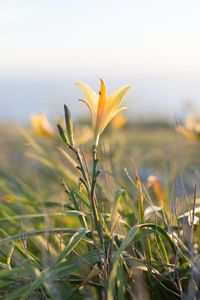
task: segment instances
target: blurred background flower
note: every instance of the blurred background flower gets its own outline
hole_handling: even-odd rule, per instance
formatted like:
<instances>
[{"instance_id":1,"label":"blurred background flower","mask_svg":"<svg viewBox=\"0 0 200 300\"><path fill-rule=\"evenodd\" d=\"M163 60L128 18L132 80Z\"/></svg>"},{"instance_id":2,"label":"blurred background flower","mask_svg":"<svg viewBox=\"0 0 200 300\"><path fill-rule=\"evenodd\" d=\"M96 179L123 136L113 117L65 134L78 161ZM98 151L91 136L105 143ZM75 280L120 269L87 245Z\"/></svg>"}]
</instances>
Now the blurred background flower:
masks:
<instances>
[{"instance_id":1,"label":"blurred background flower","mask_svg":"<svg viewBox=\"0 0 200 300\"><path fill-rule=\"evenodd\" d=\"M49 138L54 136L54 132L53 128L49 123L46 116L46 113L42 113L39 115L32 114L30 118L32 127L33 129L33 134L35 134L41 136L49 137Z\"/></svg>"},{"instance_id":2,"label":"blurred background flower","mask_svg":"<svg viewBox=\"0 0 200 300\"><path fill-rule=\"evenodd\" d=\"M198 122L191 116L189 117L188 117L186 121L185 126L180 125L176 126L176 130L181 133L188 138L195 140L200 141L200 122Z\"/></svg>"},{"instance_id":3,"label":"blurred background flower","mask_svg":"<svg viewBox=\"0 0 200 300\"><path fill-rule=\"evenodd\" d=\"M128 118L124 115L126 114L121 113L119 114L112 120L111 124L112 128L117 129L121 128L127 124L128 120Z\"/></svg>"}]
</instances>

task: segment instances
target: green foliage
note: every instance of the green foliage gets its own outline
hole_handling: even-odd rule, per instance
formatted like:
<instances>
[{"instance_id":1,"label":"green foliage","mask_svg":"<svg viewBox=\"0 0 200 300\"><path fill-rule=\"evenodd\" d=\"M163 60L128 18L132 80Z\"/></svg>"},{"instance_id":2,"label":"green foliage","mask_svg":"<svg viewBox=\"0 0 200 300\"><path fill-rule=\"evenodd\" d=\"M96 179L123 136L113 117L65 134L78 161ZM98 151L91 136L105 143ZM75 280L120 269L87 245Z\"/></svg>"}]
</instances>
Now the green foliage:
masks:
<instances>
[{"instance_id":1,"label":"green foliage","mask_svg":"<svg viewBox=\"0 0 200 300\"><path fill-rule=\"evenodd\" d=\"M60 141L57 137L51 140L33 137L24 129L20 129L23 137L16 134L9 138L8 133L1 135L2 153L0 157L0 290L0 299L106 299L110 300L141 299L192 299L200 296L198 284L200 278L199 249L199 200L192 188L196 179L191 170L200 167L196 153L200 150L195 143L193 147L180 137L177 154L174 148L174 132L170 129L156 128L163 133L155 137L155 130L138 128L127 128L119 130L117 136L111 129L106 131L102 148L90 150L91 146L90 142L84 145L84 151L76 146L70 112L65 106L66 124L66 134L59 124ZM168 205L163 209L156 187L148 182L148 176L156 171L162 192ZM180 195L173 194L173 185L181 168L185 175L185 182L179 182L179 189L185 192ZM137 163L137 171L129 164L131 155ZM76 124L75 129L75 136L83 125ZM182 161L184 165L180 166L179 155L185 155ZM188 149L185 153L180 153L180 147ZM149 173L143 172L145 166L150 169ZM168 155L163 156L166 146ZM165 139L159 138L165 132ZM126 166L125 172L121 171Z\"/></svg>"}]
</instances>

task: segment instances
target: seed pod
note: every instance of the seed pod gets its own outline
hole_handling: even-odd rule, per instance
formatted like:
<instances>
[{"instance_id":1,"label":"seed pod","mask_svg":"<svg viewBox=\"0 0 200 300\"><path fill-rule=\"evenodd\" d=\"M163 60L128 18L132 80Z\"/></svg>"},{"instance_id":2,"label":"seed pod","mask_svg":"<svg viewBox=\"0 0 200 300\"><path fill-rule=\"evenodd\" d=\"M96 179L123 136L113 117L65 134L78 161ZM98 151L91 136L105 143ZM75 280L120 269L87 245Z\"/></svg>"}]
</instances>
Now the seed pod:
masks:
<instances>
[{"instance_id":1,"label":"seed pod","mask_svg":"<svg viewBox=\"0 0 200 300\"><path fill-rule=\"evenodd\" d=\"M57 129L58 127L59 134L65 144L69 145L67 138L62 127L58 124L57 125Z\"/></svg>"}]
</instances>

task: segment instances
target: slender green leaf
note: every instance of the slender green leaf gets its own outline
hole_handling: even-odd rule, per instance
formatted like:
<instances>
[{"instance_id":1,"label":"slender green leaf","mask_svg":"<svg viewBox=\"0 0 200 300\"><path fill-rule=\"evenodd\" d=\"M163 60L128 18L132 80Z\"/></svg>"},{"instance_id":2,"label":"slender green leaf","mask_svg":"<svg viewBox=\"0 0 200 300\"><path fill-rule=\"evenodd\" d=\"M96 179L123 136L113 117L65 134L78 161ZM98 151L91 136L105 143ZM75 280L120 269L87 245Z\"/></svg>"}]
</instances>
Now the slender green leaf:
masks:
<instances>
[{"instance_id":1,"label":"slender green leaf","mask_svg":"<svg viewBox=\"0 0 200 300\"><path fill-rule=\"evenodd\" d=\"M8 238L1 239L0 241L0 245L1 245L17 240L25 238L28 238L32 236L39 236L47 233L50 234L56 235L57 234L69 234L73 233L77 231L77 229L73 228L52 228L54 229L49 229L37 230L26 232L23 234L15 235Z\"/></svg>"},{"instance_id":2,"label":"slender green leaf","mask_svg":"<svg viewBox=\"0 0 200 300\"><path fill-rule=\"evenodd\" d=\"M113 300L114 298L115 285L115 281L117 277L117 273L121 255L124 250L128 245L132 239L133 239L139 228L135 226L130 229L126 237L123 241L115 255L113 262L113 265L109 280L108 295L108 300Z\"/></svg>"},{"instance_id":3,"label":"slender green leaf","mask_svg":"<svg viewBox=\"0 0 200 300\"><path fill-rule=\"evenodd\" d=\"M83 238L85 235L85 234L89 232L90 231L84 228L80 228L71 238L68 243L68 244L61 253L58 258L57 261L58 262L62 261L64 258L68 256L71 252Z\"/></svg>"},{"instance_id":4,"label":"slender green leaf","mask_svg":"<svg viewBox=\"0 0 200 300\"><path fill-rule=\"evenodd\" d=\"M90 204L88 198L83 195L83 193L81 193L76 187L72 189L70 193L70 195L72 194L78 198L89 208L90 208Z\"/></svg>"}]
</instances>

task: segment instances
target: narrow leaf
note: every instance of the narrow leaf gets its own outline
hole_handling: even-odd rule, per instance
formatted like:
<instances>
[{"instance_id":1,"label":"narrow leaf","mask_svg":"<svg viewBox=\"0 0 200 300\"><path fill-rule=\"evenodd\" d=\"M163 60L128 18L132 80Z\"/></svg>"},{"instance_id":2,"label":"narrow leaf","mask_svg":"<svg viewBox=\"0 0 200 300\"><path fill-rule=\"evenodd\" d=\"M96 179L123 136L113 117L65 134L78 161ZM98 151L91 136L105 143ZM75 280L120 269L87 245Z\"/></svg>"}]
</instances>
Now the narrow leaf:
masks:
<instances>
[{"instance_id":1,"label":"narrow leaf","mask_svg":"<svg viewBox=\"0 0 200 300\"><path fill-rule=\"evenodd\" d=\"M113 267L110 275L108 291L108 295L107 299L109 300L113 300L114 299L115 289L115 281L117 277L118 271L118 267L120 262L121 256L121 255L124 250L128 245L132 239L133 239L139 228L140 227L134 226L129 231L126 237L120 246L115 255L113 262Z\"/></svg>"},{"instance_id":2,"label":"narrow leaf","mask_svg":"<svg viewBox=\"0 0 200 300\"><path fill-rule=\"evenodd\" d=\"M57 260L58 263L62 261L65 257L69 255L70 253L82 239L85 235L85 234L90 231L86 230L88 229L82 228L74 234L71 238L68 244L64 250L62 251Z\"/></svg>"}]
</instances>

